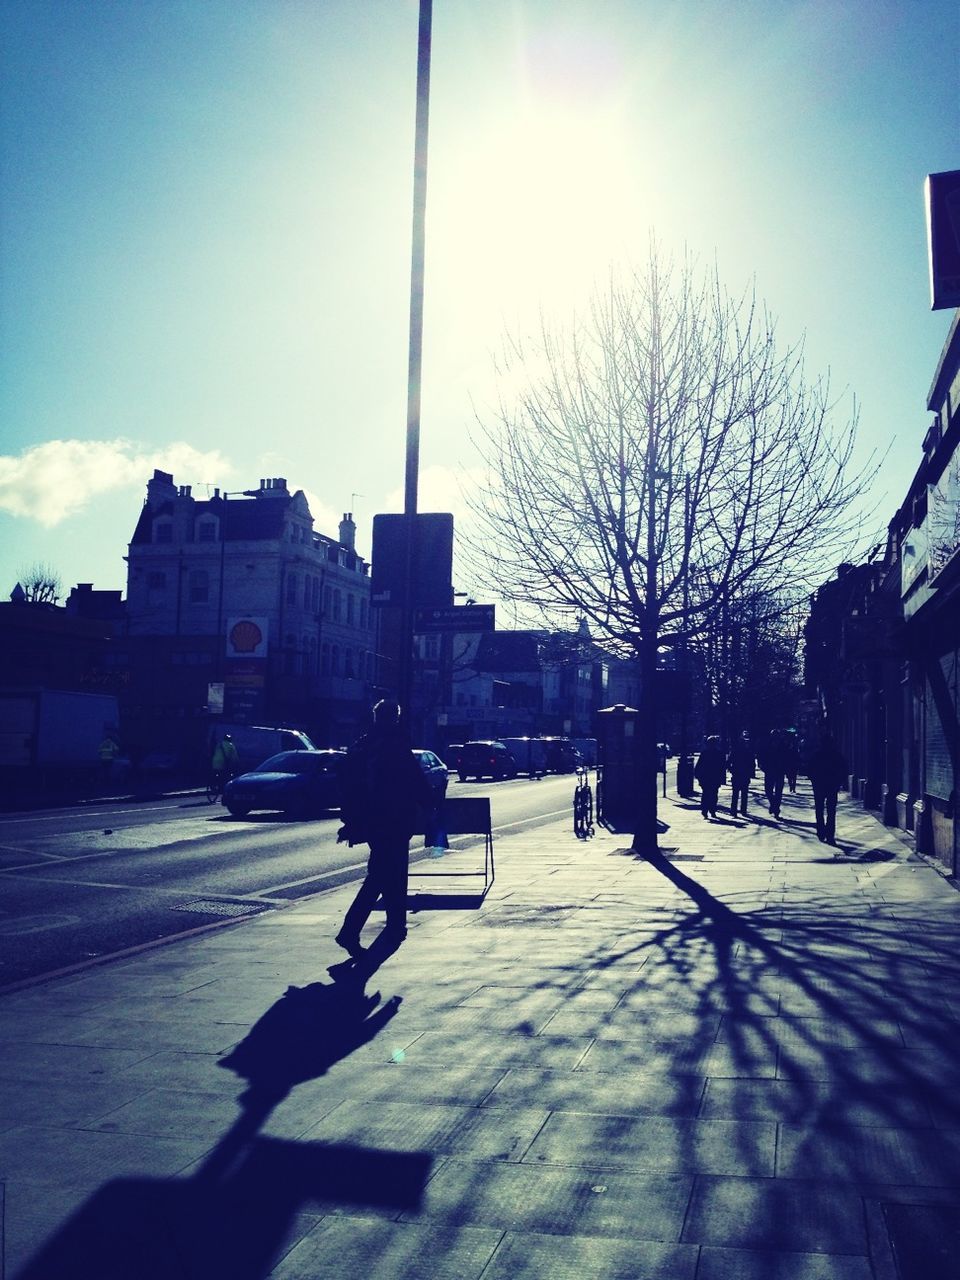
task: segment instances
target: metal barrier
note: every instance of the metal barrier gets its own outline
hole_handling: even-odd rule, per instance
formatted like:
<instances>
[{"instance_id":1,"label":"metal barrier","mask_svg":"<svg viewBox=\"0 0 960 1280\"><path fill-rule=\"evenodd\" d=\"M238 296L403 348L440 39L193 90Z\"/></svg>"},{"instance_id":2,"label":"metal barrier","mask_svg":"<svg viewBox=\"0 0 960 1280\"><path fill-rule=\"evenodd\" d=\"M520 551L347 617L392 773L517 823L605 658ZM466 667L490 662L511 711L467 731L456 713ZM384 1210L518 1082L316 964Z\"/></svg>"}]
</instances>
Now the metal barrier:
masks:
<instances>
[{"instance_id":1,"label":"metal barrier","mask_svg":"<svg viewBox=\"0 0 960 1280\"><path fill-rule=\"evenodd\" d=\"M483 869L476 871L444 870L421 870L422 862L411 863L409 879L452 878L463 879L483 878L482 896L486 895L495 880L494 848L490 802L489 797L458 797L445 799L436 814L431 815L430 822L421 824L432 832L441 831L446 835L482 835L484 839L484 852ZM424 830L415 834L425 834Z\"/></svg>"}]
</instances>

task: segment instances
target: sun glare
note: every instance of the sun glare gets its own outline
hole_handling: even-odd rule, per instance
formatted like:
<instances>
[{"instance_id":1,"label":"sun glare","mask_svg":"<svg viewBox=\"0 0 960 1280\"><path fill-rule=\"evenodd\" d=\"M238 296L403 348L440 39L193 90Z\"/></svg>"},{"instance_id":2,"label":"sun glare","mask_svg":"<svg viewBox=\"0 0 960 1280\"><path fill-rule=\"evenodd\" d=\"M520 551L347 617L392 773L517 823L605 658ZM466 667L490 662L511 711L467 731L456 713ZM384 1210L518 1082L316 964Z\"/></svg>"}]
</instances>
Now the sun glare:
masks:
<instances>
[{"instance_id":1,"label":"sun glare","mask_svg":"<svg viewBox=\"0 0 960 1280\"><path fill-rule=\"evenodd\" d=\"M621 254L640 216L637 175L613 116L552 109L534 112L506 122L464 151L462 159L437 192L430 215L431 233L436 235L446 281L456 280L462 301L510 312L563 302L583 295L596 277Z\"/></svg>"}]
</instances>

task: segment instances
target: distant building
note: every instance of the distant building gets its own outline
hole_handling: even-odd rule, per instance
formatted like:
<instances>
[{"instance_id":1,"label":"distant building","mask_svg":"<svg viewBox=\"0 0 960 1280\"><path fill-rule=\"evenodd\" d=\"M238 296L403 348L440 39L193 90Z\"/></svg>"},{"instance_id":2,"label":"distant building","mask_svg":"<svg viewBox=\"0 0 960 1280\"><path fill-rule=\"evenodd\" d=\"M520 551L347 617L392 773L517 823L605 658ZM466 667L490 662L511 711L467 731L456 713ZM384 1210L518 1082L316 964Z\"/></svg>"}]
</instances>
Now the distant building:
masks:
<instances>
[{"instance_id":1,"label":"distant building","mask_svg":"<svg viewBox=\"0 0 960 1280\"><path fill-rule=\"evenodd\" d=\"M553 632L546 630L495 630L453 635L445 647L438 637L420 637L420 688L434 691L439 727L436 744L441 750L447 743L475 739L545 735L589 737L595 733L594 714L614 696L637 696L636 664L612 657L594 642L584 621L575 632Z\"/></svg>"},{"instance_id":2,"label":"distant building","mask_svg":"<svg viewBox=\"0 0 960 1280\"><path fill-rule=\"evenodd\" d=\"M0 603L0 684L7 688L43 688L82 692L117 692L121 680L112 661L115 647L115 619L53 604L25 600L23 591L13 590L10 601ZM83 584L71 592L71 599ZM120 595L106 592L101 596Z\"/></svg>"},{"instance_id":3,"label":"distant building","mask_svg":"<svg viewBox=\"0 0 960 1280\"><path fill-rule=\"evenodd\" d=\"M167 749L205 752L209 726L218 721L288 724L306 729L320 745L347 743L359 733L367 709L369 688L375 678L368 564L355 551L355 523L346 512L335 539L317 532L304 492L289 492L285 478L261 479L258 489L235 495L215 491L207 499L194 498L190 486L175 486L172 475L157 469L148 484L146 500L128 549L127 608L132 687L127 712L134 732Z\"/></svg>"}]
</instances>

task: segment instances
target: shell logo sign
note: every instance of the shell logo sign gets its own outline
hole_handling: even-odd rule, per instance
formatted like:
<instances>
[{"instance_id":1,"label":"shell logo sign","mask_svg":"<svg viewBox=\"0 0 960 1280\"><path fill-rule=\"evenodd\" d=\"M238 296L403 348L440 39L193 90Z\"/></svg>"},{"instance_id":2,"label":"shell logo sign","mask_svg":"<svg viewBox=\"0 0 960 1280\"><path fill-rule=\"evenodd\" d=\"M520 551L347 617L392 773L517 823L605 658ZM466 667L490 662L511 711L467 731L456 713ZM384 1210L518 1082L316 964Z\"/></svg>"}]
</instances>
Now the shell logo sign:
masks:
<instances>
[{"instance_id":1,"label":"shell logo sign","mask_svg":"<svg viewBox=\"0 0 960 1280\"><path fill-rule=\"evenodd\" d=\"M268 630L267 619L262 617L244 617L227 620L226 653L228 658L251 660L266 658L268 646Z\"/></svg>"}]
</instances>

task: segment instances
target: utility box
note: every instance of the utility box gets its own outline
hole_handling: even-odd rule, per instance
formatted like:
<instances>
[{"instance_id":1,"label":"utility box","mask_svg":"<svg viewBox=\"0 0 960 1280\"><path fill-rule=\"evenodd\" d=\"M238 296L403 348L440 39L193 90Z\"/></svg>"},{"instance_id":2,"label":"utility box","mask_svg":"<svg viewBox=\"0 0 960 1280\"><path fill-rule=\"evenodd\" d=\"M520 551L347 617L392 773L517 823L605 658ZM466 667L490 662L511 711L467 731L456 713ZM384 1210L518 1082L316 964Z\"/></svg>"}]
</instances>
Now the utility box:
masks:
<instances>
[{"instance_id":1,"label":"utility box","mask_svg":"<svg viewBox=\"0 0 960 1280\"><path fill-rule=\"evenodd\" d=\"M596 716L598 760L602 770L602 822L615 830L631 830L636 819L640 785L640 745L638 729L639 710L620 703L599 711Z\"/></svg>"}]
</instances>

